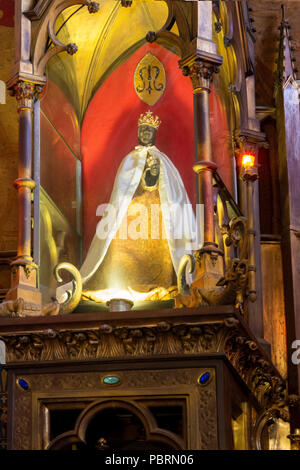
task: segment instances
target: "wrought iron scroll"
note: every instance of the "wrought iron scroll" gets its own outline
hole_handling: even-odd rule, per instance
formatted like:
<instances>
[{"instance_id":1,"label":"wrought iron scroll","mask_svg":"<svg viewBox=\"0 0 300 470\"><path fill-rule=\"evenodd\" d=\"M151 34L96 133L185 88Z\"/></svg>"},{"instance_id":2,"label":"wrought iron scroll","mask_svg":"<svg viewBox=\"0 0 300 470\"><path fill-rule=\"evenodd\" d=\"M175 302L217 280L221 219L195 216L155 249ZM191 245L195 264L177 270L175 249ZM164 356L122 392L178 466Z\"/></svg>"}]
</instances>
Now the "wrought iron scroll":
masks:
<instances>
[{"instance_id":1,"label":"wrought iron scroll","mask_svg":"<svg viewBox=\"0 0 300 470\"><path fill-rule=\"evenodd\" d=\"M215 237L218 247L224 254L224 274L218 281L215 288L210 289L200 288L195 285L188 286L186 280L186 269L191 263L191 255L182 258L178 272L178 284L179 294L175 300L176 307L195 307L199 305L235 305L242 312L245 299L248 293L248 282L250 267L248 262L249 256L248 231L247 220L242 214L217 172L215 170L213 179L214 197L214 215ZM194 257L201 263L201 250L194 253Z\"/></svg>"},{"instance_id":2,"label":"wrought iron scroll","mask_svg":"<svg viewBox=\"0 0 300 470\"><path fill-rule=\"evenodd\" d=\"M242 307L246 291L248 270L248 249L247 226L247 219L242 215L241 211L232 197L218 174L215 171L214 178L214 195L215 217L215 230L219 248L224 252L224 277L219 280L216 286L224 286L234 282L236 289L236 307Z\"/></svg>"}]
</instances>

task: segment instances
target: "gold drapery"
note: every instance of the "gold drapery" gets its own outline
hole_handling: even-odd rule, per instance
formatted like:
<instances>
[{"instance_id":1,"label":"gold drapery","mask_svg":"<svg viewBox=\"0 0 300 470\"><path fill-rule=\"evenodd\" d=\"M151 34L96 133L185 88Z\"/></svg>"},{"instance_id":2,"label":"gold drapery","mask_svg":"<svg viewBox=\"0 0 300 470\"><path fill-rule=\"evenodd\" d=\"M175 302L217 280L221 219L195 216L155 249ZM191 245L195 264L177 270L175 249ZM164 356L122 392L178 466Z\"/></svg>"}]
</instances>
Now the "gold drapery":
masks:
<instances>
[{"instance_id":1,"label":"gold drapery","mask_svg":"<svg viewBox=\"0 0 300 470\"><path fill-rule=\"evenodd\" d=\"M139 292L148 292L156 288L161 287L167 289L171 286L176 285L176 277L169 250L168 241L165 236L161 211L159 211L159 216L151 218L151 207L160 208L159 189L148 190L142 180L141 180L124 218L127 218L127 236L124 240L124 226L126 227L124 219L116 235L111 243L103 261L93 276L85 285L85 290L83 294L91 298L92 293L89 291L96 291L110 288L123 289L131 288ZM138 213L134 216L132 215L137 204L141 205L147 209L147 214L148 234L147 238L132 239L128 232L130 225L139 215ZM158 234L156 239L151 238L151 233Z\"/></svg>"}]
</instances>

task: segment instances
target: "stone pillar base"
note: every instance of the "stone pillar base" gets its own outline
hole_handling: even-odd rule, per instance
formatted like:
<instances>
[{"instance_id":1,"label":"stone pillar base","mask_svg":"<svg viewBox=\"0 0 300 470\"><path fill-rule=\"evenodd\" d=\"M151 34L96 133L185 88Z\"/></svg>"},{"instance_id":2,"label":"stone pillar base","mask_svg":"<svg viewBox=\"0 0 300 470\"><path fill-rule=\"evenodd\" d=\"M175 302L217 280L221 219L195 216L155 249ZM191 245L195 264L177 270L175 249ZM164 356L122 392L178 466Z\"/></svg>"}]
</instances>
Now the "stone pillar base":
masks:
<instances>
[{"instance_id":1,"label":"stone pillar base","mask_svg":"<svg viewBox=\"0 0 300 470\"><path fill-rule=\"evenodd\" d=\"M11 287L6 296L6 301L16 301L23 298L24 305L22 314L28 316L40 316L42 309L42 294L37 288L37 273L35 265L26 264L28 265L13 265L11 273Z\"/></svg>"},{"instance_id":2,"label":"stone pillar base","mask_svg":"<svg viewBox=\"0 0 300 470\"><path fill-rule=\"evenodd\" d=\"M195 287L208 289L215 288L217 283L224 274L224 265L223 258L220 254L213 252L201 252L201 250L196 253L196 266L195 268L196 272L195 279L192 285Z\"/></svg>"}]
</instances>

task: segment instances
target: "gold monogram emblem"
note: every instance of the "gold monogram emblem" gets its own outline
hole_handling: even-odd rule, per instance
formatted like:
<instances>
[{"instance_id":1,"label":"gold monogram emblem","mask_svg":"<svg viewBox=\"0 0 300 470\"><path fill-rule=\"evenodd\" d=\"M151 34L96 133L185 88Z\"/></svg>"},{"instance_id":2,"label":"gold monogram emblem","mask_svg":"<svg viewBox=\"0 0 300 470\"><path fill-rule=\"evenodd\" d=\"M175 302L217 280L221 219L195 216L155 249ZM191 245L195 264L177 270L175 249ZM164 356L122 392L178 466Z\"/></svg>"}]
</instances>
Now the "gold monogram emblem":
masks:
<instances>
[{"instance_id":1,"label":"gold monogram emblem","mask_svg":"<svg viewBox=\"0 0 300 470\"><path fill-rule=\"evenodd\" d=\"M140 99L146 103L151 106L155 104L159 100L163 94L166 86L166 77L165 70L163 64L159 60L159 59L150 53L147 53L141 60L138 64L135 71L134 78L134 84L135 90Z\"/></svg>"}]
</instances>

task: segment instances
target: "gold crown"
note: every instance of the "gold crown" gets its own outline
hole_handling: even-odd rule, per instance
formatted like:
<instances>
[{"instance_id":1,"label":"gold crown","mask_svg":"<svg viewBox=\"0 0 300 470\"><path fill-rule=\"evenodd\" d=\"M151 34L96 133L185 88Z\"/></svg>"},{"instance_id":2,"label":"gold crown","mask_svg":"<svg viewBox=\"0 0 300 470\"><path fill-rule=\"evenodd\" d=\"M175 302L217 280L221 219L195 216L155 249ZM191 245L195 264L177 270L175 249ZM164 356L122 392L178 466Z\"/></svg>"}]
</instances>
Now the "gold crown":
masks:
<instances>
[{"instance_id":1,"label":"gold crown","mask_svg":"<svg viewBox=\"0 0 300 470\"><path fill-rule=\"evenodd\" d=\"M155 118L154 116L150 110L148 110L145 114L141 114L138 121L138 126L145 125L151 126L152 127L156 129L158 129L161 123L157 115Z\"/></svg>"}]
</instances>

